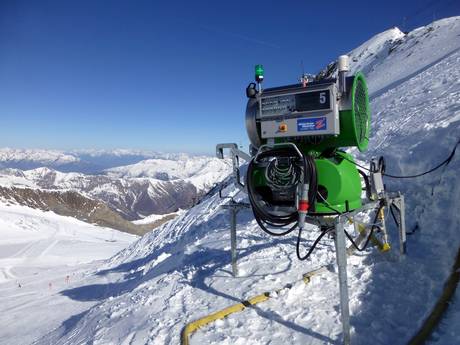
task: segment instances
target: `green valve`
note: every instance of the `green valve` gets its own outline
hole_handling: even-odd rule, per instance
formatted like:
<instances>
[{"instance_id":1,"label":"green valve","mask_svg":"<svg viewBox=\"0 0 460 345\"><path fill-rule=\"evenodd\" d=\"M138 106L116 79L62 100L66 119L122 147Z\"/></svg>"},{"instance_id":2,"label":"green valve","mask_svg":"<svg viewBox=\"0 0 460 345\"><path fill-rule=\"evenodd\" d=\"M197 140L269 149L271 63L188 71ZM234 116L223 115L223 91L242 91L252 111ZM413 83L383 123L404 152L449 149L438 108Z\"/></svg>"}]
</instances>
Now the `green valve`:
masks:
<instances>
[{"instance_id":1,"label":"green valve","mask_svg":"<svg viewBox=\"0 0 460 345\"><path fill-rule=\"evenodd\" d=\"M263 81L264 77L264 72L263 65L259 64L255 66L255 80L259 83Z\"/></svg>"}]
</instances>

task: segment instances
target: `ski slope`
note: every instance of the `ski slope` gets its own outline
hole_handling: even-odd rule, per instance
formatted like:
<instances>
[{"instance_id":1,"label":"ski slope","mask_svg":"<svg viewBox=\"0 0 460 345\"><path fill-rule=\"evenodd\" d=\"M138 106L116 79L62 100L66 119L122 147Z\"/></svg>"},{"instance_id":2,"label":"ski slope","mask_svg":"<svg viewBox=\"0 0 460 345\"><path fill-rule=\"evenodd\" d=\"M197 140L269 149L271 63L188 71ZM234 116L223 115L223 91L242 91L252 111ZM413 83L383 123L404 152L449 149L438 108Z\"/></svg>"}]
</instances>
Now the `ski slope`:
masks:
<instances>
[{"instance_id":1,"label":"ski slope","mask_svg":"<svg viewBox=\"0 0 460 345\"><path fill-rule=\"evenodd\" d=\"M0 324L0 344L28 344L38 337L60 325L63 319L70 317L90 307L93 303L79 303L65 297L59 292L79 284L98 264L96 260L106 259L135 240L138 237L117 231L87 224L70 217L62 217L50 212L45 212L15 205L8 206L2 203L0 209Z\"/></svg>"},{"instance_id":2,"label":"ski slope","mask_svg":"<svg viewBox=\"0 0 460 345\"><path fill-rule=\"evenodd\" d=\"M191 338L191 344L283 345L288 344L339 344L341 335L337 279L333 241L325 237L308 261L299 263L295 254L296 234L280 238L267 237L258 227L249 209L238 214L238 232L239 278L232 277L230 263L230 238L227 212L220 207L228 200L212 195L193 208L148 234L96 267L91 266L78 283L61 290L58 296L67 302L61 304L85 306L62 315L57 328L44 326L32 335L17 335L17 343L25 344L34 339L33 344L179 344L181 328L191 321L255 295L281 288L290 282L294 286L274 295L268 301L198 330ZM372 96L372 131L368 153L359 155L362 162L383 154L387 161L387 172L391 174L410 174L426 171L447 157L460 136L460 39L460 17L441 20L405 35L395 30L378 35L362 45L359 50L374 53L353 56L355 65L366 71ZM390 236L394 250L385 254L370 248L349 258L348 265L352 334L352 344L406 344L422 324L440 294L460 243L459 160L458 153L449 165L430 175L411 180L386 180L387 190L400 190L406 195L408 231L416 231L408 239L408 256L398 256L396 235L393 227ZM433 343L450 345L459 337L459 330L452 326L438 329ZM313 278L307 286L301 280L302 274L323 265L328 265L329 271ZM306 251L318 234L315 228L304 232L303 244ZM239 201L248 200L229 185L223 192ZM459 313L454 311L445 319L451 326L459 323ZM10 328L17 331L20 326L19 321L11 321Z\"/></svg>"}]
</instances>

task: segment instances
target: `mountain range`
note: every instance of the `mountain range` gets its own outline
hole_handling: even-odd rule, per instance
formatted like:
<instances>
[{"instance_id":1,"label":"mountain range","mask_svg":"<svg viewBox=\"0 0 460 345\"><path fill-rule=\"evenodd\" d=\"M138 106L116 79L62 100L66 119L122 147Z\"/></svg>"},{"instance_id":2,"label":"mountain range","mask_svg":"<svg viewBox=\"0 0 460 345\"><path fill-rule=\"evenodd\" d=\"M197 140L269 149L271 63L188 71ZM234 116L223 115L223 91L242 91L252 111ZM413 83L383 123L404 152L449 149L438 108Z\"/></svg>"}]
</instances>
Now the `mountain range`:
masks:
<instances>
[{"instance_id":1,"label":"mountain range","mask_svg":"<svg viewBox=\"0 0 460 345\"><path fill-rule=\"evenodd\" d=\"M96 174L86 174L78 170L83 162L88 163L81 156L57 151L35 150L19 150L2 149L0 156L0 164L7 168L0 170L1 197L24 205L54 210L59 213L61 209L55 207L55 197L43 199L44 195L56 196L61 193L76 194L74 198L96 201L107 206L113 213L107 213L108 217L114 217L113 212L127 221L137 220L153 214L170 214L181 209L187 209L195 204L218 183L224 179L231 171L231 163L227 160L204 156L192 156L184 154L154 154L158 157L137 161L142 155L147 156L149 154L126 151L84 153L85 157L90 154L95 160L102 155L107 161L104 165L111 167ZM113 167L117 162L134 160L137 156L133 164ZM27 201L32 199L17 195L22 188L22 194L33 195L34 203ZM84 213L82 208L76 215L80 219L93 219L88 215L81 217ZM42 165L42 167L26 170L19 167ZM65 172L56 170L64 167L65 170L73 168L74 172ZM115 227L122 230L127 224L122 222ZM69 210L75 209L79 205L72 205ZM68 199L61 197L61 202ZM107 220L104 224L112 223Z\"/></svg>"}]
</instances>

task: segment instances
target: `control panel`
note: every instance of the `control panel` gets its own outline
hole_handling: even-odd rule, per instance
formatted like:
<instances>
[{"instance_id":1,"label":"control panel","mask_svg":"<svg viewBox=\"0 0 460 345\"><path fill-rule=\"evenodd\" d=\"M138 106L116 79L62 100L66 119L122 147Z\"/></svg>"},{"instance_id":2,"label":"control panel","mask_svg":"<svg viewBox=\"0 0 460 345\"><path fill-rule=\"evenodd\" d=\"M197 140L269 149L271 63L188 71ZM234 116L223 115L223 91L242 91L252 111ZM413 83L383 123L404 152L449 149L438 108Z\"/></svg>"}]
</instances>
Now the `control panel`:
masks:
<instances>
[{"instance_id":1,"label":"control panel","mask_svg":"<svg viewBox=\"0 0 460 345\"><path fill-rule=\"evenodd\" d=\"M309 87L299 87L292 89L266 90L259 97L259 109L256 119L260 121L261 137L266 139L270 138L326 135L338 135L340 130L339 117L339 108L337 102L337 89L334 83L324 85L317 85Z\"/></svg>"}]
</instances>

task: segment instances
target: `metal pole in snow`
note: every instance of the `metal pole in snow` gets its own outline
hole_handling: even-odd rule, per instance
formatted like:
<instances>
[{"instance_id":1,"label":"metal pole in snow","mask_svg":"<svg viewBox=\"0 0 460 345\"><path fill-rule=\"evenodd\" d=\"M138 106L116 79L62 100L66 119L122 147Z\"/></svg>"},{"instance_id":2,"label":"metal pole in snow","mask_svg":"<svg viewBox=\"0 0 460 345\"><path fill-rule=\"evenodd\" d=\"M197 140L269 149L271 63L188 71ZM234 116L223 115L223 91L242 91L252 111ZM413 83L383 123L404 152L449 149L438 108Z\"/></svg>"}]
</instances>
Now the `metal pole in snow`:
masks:
<instances>
[{"instance_id":1,"label":"metal pole in snow","mask_svg":"<svg viewBox=\"0 0 460 345\"><path fill-rule=\"evenodd\" d=\"M343 329L343 344L350 345L350 323L349 300L347 280L347 270L346 245L344 229L344 222L341 216L338 216L335 225L335 241L336 255L338 270L339 281L340 299L341 317Z\"/></svg>"},{"instance_id":2,"label":"metal pole in snow","mask_svg":"<svg viewBox=\"0 0 460 345\"><path fill-rule=\"evenodd\" d=\"M400 224L399 228L400 236L400 251L402 255L406 255L406 234L405 213L405 202L404 197L402 194L399 196L400 200Z\"/></svg>"},{"instance_id":3,"label":"metal pole in snow","mask_svg":"<svg viewBox=\"0 0 460 345\"><path fill-rule=\"evenodd\" d=\"M233 207L229 209L230 213L230 220L231 242L231 256L232 272L234 277L238 276L237 258L236 227L236 218L237 208Z\"/></svg>"}]
</instances>

